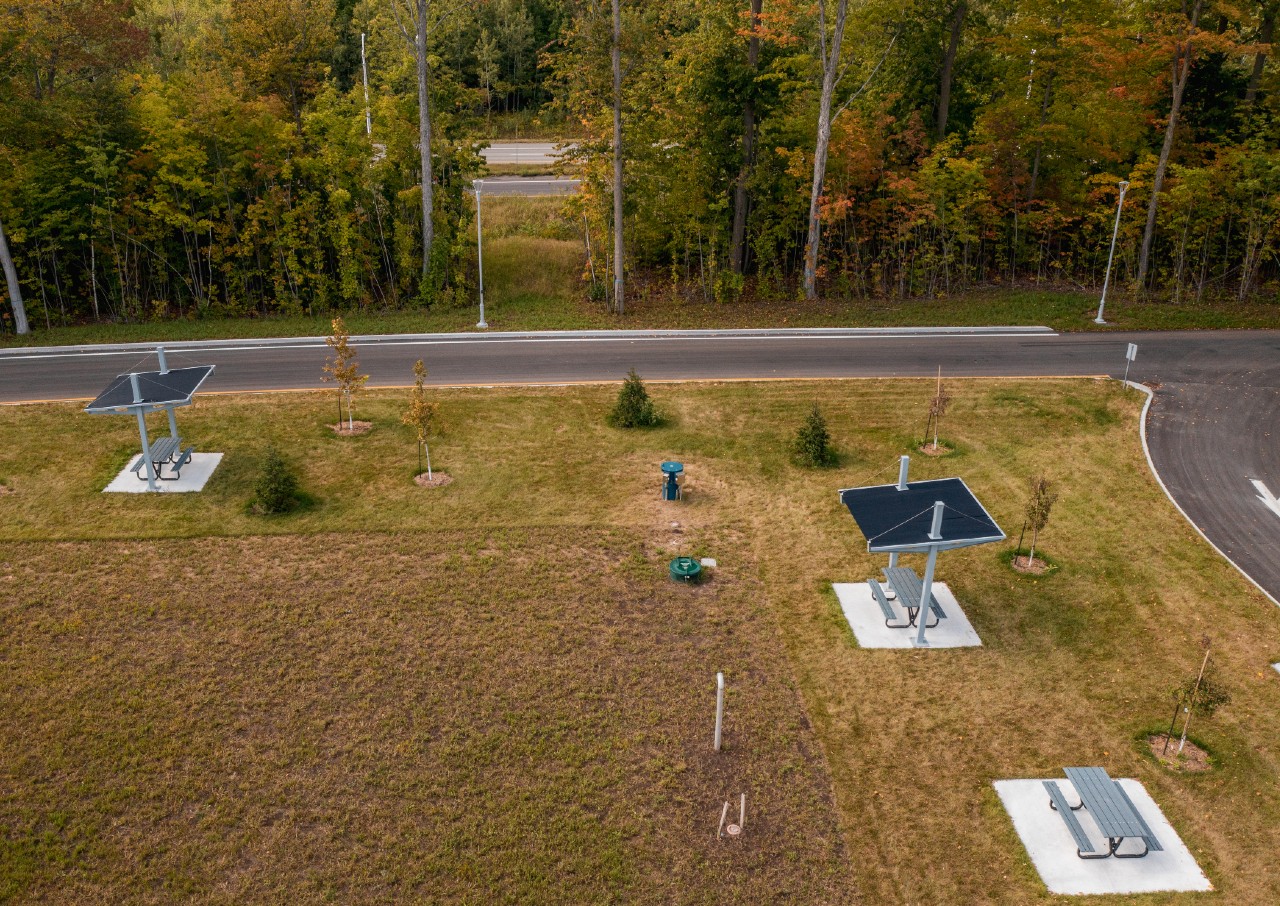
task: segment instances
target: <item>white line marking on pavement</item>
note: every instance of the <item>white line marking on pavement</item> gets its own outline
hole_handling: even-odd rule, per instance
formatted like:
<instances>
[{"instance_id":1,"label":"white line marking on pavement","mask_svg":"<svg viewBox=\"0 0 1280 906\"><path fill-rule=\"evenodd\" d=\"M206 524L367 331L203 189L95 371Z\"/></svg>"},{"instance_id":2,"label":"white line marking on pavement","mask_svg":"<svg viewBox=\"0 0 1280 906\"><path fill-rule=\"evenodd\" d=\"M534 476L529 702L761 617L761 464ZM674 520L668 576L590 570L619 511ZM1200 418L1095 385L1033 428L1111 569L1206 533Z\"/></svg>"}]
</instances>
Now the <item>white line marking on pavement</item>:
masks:
<instances>
[{"instance_id":1,"label":"white line marking on pavement","mask_svg":"<svg viewBox=\"0 0 1280 906\"><path fill-rule=\"evenodd\" d=\"M1258 499L1269 509L1280 517L1280 503L1270 491L1265 483L1256 479L1250 479L1258 494Z\"/></svg>"},{"instance_id":2,"label":"white line marking on pavement","mask_svg":"<svg viewBox=\"0 0 1280 906\"><path fill-rule=\"evenodd\" d=\"M535 334L508 337L477 334L463 334L456 337L436 337L428 339L408 339L352 338L353 345L366 347L454 345L468 343L499 344L522 343L622 343L680 341L798 341L831 340L861 341L893 339L947 339L1028 338L1027 332L949 333L887 332L883 333L824 333L789 335L751 334L747 335L722 334L712 335L542 336ZM171 355L212 354L220 352L285 349L326 349L324 338L306 338L291 343L265 342L240 345L179 346L162 343L148 344L146 348L83 350L60 353L6 354L0 357L0 362L66 358L148 355L157 346L165 346ZM1032 334L1035 338L1057 337L1056 331Z\"/></svg>"}]
</instances>

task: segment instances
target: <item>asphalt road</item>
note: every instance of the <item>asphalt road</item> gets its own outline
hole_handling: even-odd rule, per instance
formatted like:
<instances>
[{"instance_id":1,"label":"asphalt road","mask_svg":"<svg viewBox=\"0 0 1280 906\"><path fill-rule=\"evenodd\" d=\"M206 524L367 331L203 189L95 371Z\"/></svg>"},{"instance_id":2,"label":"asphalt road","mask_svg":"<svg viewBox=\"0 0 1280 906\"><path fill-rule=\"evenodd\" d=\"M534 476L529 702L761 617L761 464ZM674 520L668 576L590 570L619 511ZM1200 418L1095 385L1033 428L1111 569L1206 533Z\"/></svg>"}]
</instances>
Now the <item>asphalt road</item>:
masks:
<instances>
[{"instance_id":1,"label":"asphalt road","mask_svg":"<svg viewBox=\"0 0 1280 906\"><path fill-rule=\"evenodd\" d=\"M563 195L577 191L580 181L570 177L551 176L537 177L524 177L505 176L501 177L487 177L478 181L481 185L482 195Z\"/></svg>"},{"instance_id":2,"label":"asphalt road","mask_svg":"<svg viewBox=\"0 0 1280 906\"><path fill-rule=\"evenodd\" d=\"M555 143L547 142L494 142L480 152L488 164L542 164L553 163L560 153Z\"/></svg>"},{"instance_id":3,"label":"asphalt road","mask_svg":"<svg viewBox=\"0 0 1280 906\"><path fill-rule=\"evenodd\" d=\"M939 365L948 376L1123 375L1126 344L1134 341L1140 348L1129 378L1157 387L1147 425L1149 451L1159 477L1196 527L1274 599L1280 599L1280 515L1260 500L1253 479L1280 495L1280 459L1273 434L1280 438L1280 331L1056 334L1041 328L856 330L504 333L356 338L356 345L372 386L408 385L416 358L430 361L431 382L442 386L617 381L633 366L648 380L815 378L933 375ZM91 398L121 372L155 365L145 346L0 351L0 402ZM318 388L326 350L322 337L286 340L201 342L169 345L171 365L206 363L218 366L205 390L228 391Z\"/></svg>"}]
</instances>

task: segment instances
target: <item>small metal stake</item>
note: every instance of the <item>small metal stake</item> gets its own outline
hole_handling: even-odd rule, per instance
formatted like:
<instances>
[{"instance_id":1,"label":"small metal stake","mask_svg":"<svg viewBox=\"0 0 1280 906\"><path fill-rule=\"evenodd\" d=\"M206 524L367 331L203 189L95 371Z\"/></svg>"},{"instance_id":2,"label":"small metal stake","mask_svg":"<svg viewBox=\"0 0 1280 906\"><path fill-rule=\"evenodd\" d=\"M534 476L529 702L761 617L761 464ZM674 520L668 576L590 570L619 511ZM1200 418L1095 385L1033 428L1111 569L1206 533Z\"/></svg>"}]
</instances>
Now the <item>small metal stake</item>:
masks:
<instances>
[{"instance_id":1,"label":"small metal stake","mask_svg":"<svg viewBox=\"0 0 1280 906\"><path fill-rule=\"evenodd\" d=\"M717 684L716 707L716 715L714 739L714 750L718 752L721 750L722 736L722 726L724 703L724 678L722 672L717 672L716 679Z\"/></svg>"},{"instance_id":2,"label":"small metal stake","mask_svg":"<svg viewBox=\"0 0 1280 906\"><path fill-rule=\"evenodd\" d=\"M721 839L723 835L725 820L726 820L729 807L729 802L725 800L722 810L719 826L717 833L717 839Z\"/></svg>"}]
</instances>

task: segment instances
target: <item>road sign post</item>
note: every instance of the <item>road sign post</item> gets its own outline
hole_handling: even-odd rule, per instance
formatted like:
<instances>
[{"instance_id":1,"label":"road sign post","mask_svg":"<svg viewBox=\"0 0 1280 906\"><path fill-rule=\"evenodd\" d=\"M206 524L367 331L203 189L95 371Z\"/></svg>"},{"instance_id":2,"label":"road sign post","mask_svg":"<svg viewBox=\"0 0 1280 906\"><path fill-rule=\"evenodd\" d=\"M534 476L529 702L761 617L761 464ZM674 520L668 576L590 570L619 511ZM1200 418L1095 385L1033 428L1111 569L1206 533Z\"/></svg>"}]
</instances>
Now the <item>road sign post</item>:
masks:
<instances>
[{"instance_id":1,"label":"road sign post","mask_svg":"<svg viewBox=\"0 0 1280 906\"><path fill-rule=\"evenodd\" d=\"M1124 380L1127 385L1128 379L1129 367L1136 358L1138 346L1134 343L1129 343L1126 352L1126 368Z\"/></svg>"}]
</instances>

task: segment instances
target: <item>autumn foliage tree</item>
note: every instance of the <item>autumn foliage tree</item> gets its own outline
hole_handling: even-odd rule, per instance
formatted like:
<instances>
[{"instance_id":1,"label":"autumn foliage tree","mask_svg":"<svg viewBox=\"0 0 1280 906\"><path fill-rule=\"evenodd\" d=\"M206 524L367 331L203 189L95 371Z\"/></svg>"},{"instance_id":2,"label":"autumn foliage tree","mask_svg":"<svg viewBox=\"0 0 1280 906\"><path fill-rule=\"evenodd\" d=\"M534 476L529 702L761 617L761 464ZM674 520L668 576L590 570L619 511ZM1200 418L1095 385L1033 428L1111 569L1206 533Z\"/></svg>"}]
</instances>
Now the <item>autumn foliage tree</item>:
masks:
<instances>
[{"instance_id":1,"label":"autumn foliage tree","mask_svg":"<svg viewBox=\"0 0 1280 906\"><path fill-rule=\"evenodd\" d=\"M429 434L435 429L438 409L438 403L427 398L424 384L427 372L423 359L418 359L414 366L415 384L411 393L409 405L402 417L402 424L412 428L416 435L419 455L418 472L422 472L423 455L425 451L428 480L432 480L432 472L428 441Z\"/></svg>"},{"instance_id":2,"label":"autumn foliage tree","mask_svg":"<svg viewBox=\"0 0 1280 906\"><path fill-rule=\"evenodd\" d=\"M335 383L339 392L338 400L339 410L339 428L342 420L342 404L345 399L347 407L347 431L354 431L353 408L353 396L367 382L369 375L360 373L355 351L350 344L350 335L341 316L332 320L331 328L332 334L325 340L332 353L324 365L325 381Z\"/></svg>"}]
</instances>

